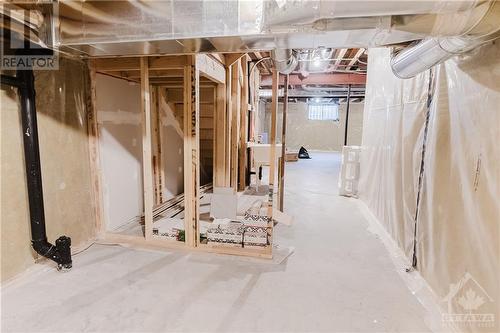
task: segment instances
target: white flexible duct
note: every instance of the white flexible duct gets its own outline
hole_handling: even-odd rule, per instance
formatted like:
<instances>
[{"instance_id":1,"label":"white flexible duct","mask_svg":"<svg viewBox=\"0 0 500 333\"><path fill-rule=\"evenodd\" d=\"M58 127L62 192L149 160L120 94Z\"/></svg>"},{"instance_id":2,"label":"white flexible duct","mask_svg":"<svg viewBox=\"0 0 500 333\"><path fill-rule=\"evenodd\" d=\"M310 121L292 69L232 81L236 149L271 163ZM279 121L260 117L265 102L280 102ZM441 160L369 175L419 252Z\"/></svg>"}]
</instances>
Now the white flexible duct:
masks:
<instances>
[{"instance_id":1,"label":"white flexible duct","mask_svg":"<svg viewBox=\"0 0 500 333\"><path fill-rule=\"evenodd\" d=\"M396 76L403 79L411 78L424 71L456 55L467 52L499 37L500 27L500 4L496 1L491 1L489 10L469 28L467 32L460 36L448 37L434 37L424 39L418 43L409 46L392 57L391 61L391 69Z\"/></svg>"},{"instance_id":2,"label":"white flexible duct","mask_svg":"<svg viewBox=\"0 0 500 333\"><path fill-rule=\"evenodd\" d=\"M273 61L274 65L279 72L283 74L289 74L294 71L298 64L298 61L292 49L276 49L271 52L271 57Z\"/></svg>"}]
</instances>

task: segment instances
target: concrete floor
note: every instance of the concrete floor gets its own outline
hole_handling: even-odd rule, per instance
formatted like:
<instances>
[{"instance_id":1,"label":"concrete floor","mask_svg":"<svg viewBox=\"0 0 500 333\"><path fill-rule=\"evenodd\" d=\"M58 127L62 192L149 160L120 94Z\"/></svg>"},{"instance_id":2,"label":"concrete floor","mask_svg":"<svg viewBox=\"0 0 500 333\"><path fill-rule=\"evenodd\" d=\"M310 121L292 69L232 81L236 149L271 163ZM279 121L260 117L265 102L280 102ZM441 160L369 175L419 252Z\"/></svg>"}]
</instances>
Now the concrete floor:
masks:
<instances>
[{"instance_id":1,"label":"concrete floor","mask_svg":"<svg viewBox=\"0 0 500 333\"><path fill-rule=\"evenodd\" d=\"M2 289L2 332L33 331L67 332L88 331L112 332L116 331L259 332L425 332L430 331L424 322L426 311L406 287L379 238L367 230L368 225L355 200L337 196L337 178L340 160L340 154L312 153L313 159L286 164L286 211L295 216L295 225L291 227L278 226L276 241L281 245L295 247L295 251L282 265L218 255L171 252L141 251L117 246L96 245L74 257L74 268L69 272L61 273L47 267L27 275Z\"/></svg>"}]
</instances>

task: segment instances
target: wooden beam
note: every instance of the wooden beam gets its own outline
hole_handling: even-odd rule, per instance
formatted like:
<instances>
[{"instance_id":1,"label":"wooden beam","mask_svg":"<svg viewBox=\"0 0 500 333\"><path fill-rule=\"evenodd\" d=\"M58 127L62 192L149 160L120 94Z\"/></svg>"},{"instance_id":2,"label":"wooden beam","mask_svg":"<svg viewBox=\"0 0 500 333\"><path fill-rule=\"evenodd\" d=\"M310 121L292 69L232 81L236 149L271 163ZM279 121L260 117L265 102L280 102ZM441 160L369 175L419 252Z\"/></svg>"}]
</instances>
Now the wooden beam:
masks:
<instances>
[{"instance_id":1,"label":"wooden beam","mask_svg":"<svg viewBox=\"0 0 500 333\"><path fill-rule=\"evenodd\" d=\"M264 60L259 64L266 70L266 74L270 74L271 72L271 70L269 68L266 63L266 60ZM265 57L259 52L254 52L255 55L257 59L261 59Z\"/></svg>"},{"instance_id":2,"label":"wooden beam","mask_svg":"<svg viewBox=\"0 0 500 333\"><path fill-rule=\"evenodd\" d=\"M185 242L188 247L196 247L199 240L198 226L199 216L199 190L200 176L199 153L199 138L200 134L199 127L199 73L196 67L196 61L194 56L190 56L189 64L184 67L184 102L183 100L184 115L183 119L184 125L184 200Z\"/></svg>"},{"instance_id":3,"label":"wooden beam","mask_svg":"<svg viewBox=\"0 0 500 333\"><path fill-rule=\"evenodd\" d=\"M245 190L246 184L247 162L247 145L248 137L247 139L248 125L248 56L246 56L241 59L242 79L240 98L240 116L239 139L239 151L238 155L239 159L238 164L239 170L238 175L239 179L238 184L238 190L241 191Z\"/></svg>"},{"instance_id":4,"label":"wooden beam","mask_svg":"<svg viewBox=\"0 0 500 333\"><path fill-rule=\"evenodd\" d=\"M225 63L225 58L223 54L221 53L211 53L207 55L215 59L220 62L220 63L224 65Z\"/></svg>"},{"instance_id":5,"label":"wooden beam","mask_svg":"<svg viewBox=\"0 0 500 333\"><path fill-rule=\"evenodd\" d=\"M145 237L148 241L152 237L153 217L153 170L152 166L151 115L151 104L150 87L148 73L148 58L145 57L140 58L141 78L141 106L143 118L142 127L142 139L143 161L143 194L145 222Z\"/></svg>"},{"instance_id":6,"label":"wooden beam","mask_svg":"<svg viewBox=\"0 0 500 333\"><path fill-rule=\"evenodd\" d=\"M196 54L196 65L201 75L207 77L213 81L220 84L225 84L225 69L223 65L209 56L202 54Z\"/></svg>"},{"instance_id":7,"label":"wooden beam","mask_svg":"<svg viewBox=\"0 0 500 333\"><path fill-rule=\"evenodd\" d=\"M169 69L165 70L149 70L149 79L156 78L183 78L184 73L183 69ZM140 70L127 70L125 71L100 71L100 73L112 75L134 80L140 80Z\"/></svg>"},{"instance_id":8,"label":"wooden beam","mask_svg":"<svg viewBox=\"0 0 500 333\"><path fill-rule=\"evenodd\" d=\"M95 66L97 71L124 71L137 70L141 68L140 62L143 57L118 57L114 58L98 58L94 59ZM181 56L164 56L146 57L149 63L148 70L182 69L187 64L188 56L183 55Z\"/></svg>"},{"instance_id":9,"label":"wooden beam","mask_svg":"<svg viewBox=\"0 0 500 333\"><path fill-rule=\"evenodd\" d=\"M244 56L247 53L228 53L224 55L225 59L225 64L227 68L237 62L240 58Z\"/></svg>"},{"instance_id":10,"label":"wooden beam","mask_svg":"<svg viewBox=\"0 0 500 333\"><path fill-rule=\"evenodd\" d=\"M366 85L366 74L358 74L336 73L325 73L323 74L311 74L303 79L302 80L298 74L293 74L289 75L289 84L292 85L319 84L330 85L354 84L353 85ZM268 75L261 75L261 86L272 86L272 76ZM280 78L280 85L283 85L283 78Z\"/></svg>"}]
</instances>

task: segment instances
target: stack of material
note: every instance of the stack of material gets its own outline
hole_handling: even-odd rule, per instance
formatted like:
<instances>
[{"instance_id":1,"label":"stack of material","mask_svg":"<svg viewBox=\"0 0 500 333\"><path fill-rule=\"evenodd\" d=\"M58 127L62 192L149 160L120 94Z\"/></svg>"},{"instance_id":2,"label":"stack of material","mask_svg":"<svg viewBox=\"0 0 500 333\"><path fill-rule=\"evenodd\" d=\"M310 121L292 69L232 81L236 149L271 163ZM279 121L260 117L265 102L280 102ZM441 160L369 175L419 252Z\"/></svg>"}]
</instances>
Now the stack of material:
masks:
<instances>
[{"instance_id":1,"label":"stack of material","mask_svg":"<svg viewBox=\"0 0 500 333\"><path fill-rule=\"evenodd\" d=\"M288 148L285 154L285 161L288 162L297 162L298 160L298 151L288 151Z\"/></svg>"},{"instance_id":2,"label":"stack of material","mask_svg":"<svg viewBox=\"0 0 500 333\"><path fill-rule=\"evenodd\" d=\"M184 231L184 220L177 218L162 218L154 223L153 228L153 236L156 237L169 239L174 240L180 240L179 238L180 234Z\"/></svg>"},{"instance_id":3,"label":"stack of material","mask_svg":"<svg viewBox=\"0 0 500 333\"><path fill-rule=\"evenodd\" d=\"M217 219L213 221L213 226L208 229L206 234L208 244L212 243L217 245L221 244L238 247L242 247L243 243L243 238L244 230L243 226L240 222L236 221L232 221L228 219Z\"/></svg>"},{"instance_id":4,"label":"stack of material","mask_svg":"<svg viewBox=\"0 0 500 333\"><path fill-rule=\"evenodd\" d=\"M212 226L207 231L207 243L214 245L223 245L237 247L265 247L268 243L268 236L267 227L261 227L246 225L239 221L232 221L228 219L222 219L220 220L215 220Z\"/></svg>"},{"instance_id":5,"label":"stack of material","mask_svg":"<svg viewBox=\"0 0 500 333\"><path fill-rule=\"evenodd\" d=\"M245 226L243 236L243 246L248 248L249 247L265 247L268 243L268 237L267 228L265 227Z\"/></svg>"},{"instance_id":6,"label":"stack of material","mask_svg":"<svg viewBox=\"0 0 500 333\"><path fill-rule=\"evenodd\" d=\"M338 184L339 188L339 195L348 196L352 196L356 197L358 190L359 175L360 165L360 157L361 147L357 146L344 146L342 152L342 161Z\"/></svg>"},{"instance_id":7,"label":"stack of material","mask_svg":"<svg viewBox=\"0 0 500 333\"><path fill-rule=\"evenodd\" d=\"M273 217L267 216L268 208L262 200L256 200L246 212L243 218L242 222L244 226L244 232L243 243L244 247L252 247L256 246L259 247L266 246L268 242L268 234L267 230L269 225L273 223Z\"/></svg>"},{"instance_id":8,"label":"stack of material","mask_svg":"<svg viewBox=\"0 0 500 333\"><path fill-rule=\"evenodd\" d=\"M153 221L157 221L165 217L170 217L172 218L178 215L184 211L184 194L182 193L158 205L153 208ZM200 186L200 199L207 193L212 190L212 183ZM141 216L136 216L128 221L127 223L137 223L144 224L145 219L144 214L140 215Z\"/></svg>"},{"instance_id":9,"label":"stack of material","mask_svg":"<svg viewBox=\"0 0 500 333\"><path fill-rule=\"evenodd\" d=\"M256 199L245 213L242 222L245 226L264 227L268 227L272 221L272 217L267 216L268 208L263 199Z\"/></svg>"}]
</instances>

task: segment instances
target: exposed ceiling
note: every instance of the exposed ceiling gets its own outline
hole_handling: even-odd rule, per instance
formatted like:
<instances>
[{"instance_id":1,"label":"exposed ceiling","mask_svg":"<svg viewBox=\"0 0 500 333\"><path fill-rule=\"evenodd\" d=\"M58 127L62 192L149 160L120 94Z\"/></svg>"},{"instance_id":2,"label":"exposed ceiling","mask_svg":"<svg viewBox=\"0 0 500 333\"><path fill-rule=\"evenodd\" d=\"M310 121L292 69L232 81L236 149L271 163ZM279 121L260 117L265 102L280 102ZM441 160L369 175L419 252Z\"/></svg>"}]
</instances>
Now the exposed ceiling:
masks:
<instances>
[{"instance_id":1,"label":"exposed ceiling","mask_svg":"<svg viewBox=\"0 0 500 333\"><path fill-rule=\"evenodd\" d=\"M289 76L289 97L293 100L298 100L305 101L310 100L332 102L346 102L348 91L348 85L351 85L351 102L360 102L364 100L366 78L367 60L368 56L364 48L354 48L348 49L344 48L342 49L296 50L299 61L299 65ZM272 63L270 59L260 62L259 67L261 75L261 91L260 95L262 99L267 100L271 98L271 73ZM264 58L269 55L263 52L259 52L252 57L256 60Z\"/></svg>"}]
</instances>

